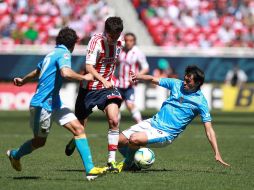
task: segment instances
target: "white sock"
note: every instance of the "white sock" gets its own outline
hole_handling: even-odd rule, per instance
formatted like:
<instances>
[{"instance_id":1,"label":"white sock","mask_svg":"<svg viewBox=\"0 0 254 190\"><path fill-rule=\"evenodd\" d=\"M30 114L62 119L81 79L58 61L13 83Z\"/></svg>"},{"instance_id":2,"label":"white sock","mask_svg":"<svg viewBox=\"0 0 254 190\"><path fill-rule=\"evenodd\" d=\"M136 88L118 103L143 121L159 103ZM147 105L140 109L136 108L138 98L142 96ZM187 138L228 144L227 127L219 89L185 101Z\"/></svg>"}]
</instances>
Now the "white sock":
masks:
<instances>
[{"instance_id":1,"label":"white sock","mask_svg":"<svg viewBox=\"0 0 254 190\"><path fill-rule=\"evenodd\" d=\"M113 130L109 129L108 134L108 162L116 161L116 152L118 144L119 136L119 130Z\"/></svg>"},{"instance_id":2,"label":"white sock","mask_svg":"<svg viewBox=\"0 0 254 190\"><path fill-rule=\"evenodd\" d=\"M140 111L136 108L135 108L131 111L133 119L138 123L142 121L142 117Z\"/></svg>"}]
</instances>

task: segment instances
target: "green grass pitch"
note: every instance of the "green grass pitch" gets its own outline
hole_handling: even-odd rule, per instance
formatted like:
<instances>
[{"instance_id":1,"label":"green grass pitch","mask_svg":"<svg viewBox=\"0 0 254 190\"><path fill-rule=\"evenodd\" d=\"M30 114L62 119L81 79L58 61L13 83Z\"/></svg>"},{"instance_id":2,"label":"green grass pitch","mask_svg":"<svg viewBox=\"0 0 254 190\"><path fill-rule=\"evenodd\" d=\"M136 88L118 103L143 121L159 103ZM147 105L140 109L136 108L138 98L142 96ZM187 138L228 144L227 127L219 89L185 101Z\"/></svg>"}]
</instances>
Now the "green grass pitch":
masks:
<instances>
[{"instance_id":1,"label":"green grass pitch","mask_svg":"<svg viewBox=\"0 0 254 190\"><path fill-rule=\"evenodd\" d=\"M20 173L13 170L5 153L8 148L16 148L26 140L32 137L32 133L29 127L29 116L28 112L6 112L0 111L0 189L7 190L15 190L20 189L24 190L47 189L96 189L147 190L193 189L240 190L254 189L254 120L253 113L231 113L213 112L213 122L222 156L225 161L232 165L230 168L223 167L214 161L214 155L205 135L204 130L199 118L193 121L183 134L171 145L165 148L157 149L153 149L156 156L156 160L154 164L150 169L135 173L129 172L123 172L119 174L108 174L92 182L86 182L82 164L77 151L70 157L64 156L64 149L66 144L71 137L69 132L54 124L45 147L36 151L22 159L22 165L23 169ZM107 156L107 123L102 113L96 113L90 118L88 127L86 130L95 164L101 166L105 165ZM127 113L123 113L120 129L122 130L133 124L132 120ZM144 113L146 118L152 115L153 111ZM117 158L119 162L122 158L118 152Z\"/></svg>"}]
</instances>

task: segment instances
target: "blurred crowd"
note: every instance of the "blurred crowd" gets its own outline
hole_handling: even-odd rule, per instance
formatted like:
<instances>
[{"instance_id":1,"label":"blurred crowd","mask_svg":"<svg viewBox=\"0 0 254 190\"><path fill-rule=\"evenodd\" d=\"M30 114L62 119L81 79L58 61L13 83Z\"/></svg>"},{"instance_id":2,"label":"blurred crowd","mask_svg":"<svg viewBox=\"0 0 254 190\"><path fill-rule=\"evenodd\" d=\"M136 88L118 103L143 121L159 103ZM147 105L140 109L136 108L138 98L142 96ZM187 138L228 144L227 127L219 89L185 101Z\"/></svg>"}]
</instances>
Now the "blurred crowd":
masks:
<instances>
[{"instance_id":1,"label":"blurred crowd","mask_svg":"<svg viewBox=\"0 0 254 190\"><path fill-rule=\"evenodd\" d=\"M111 9L104 0L17 0L0 0L0 45L11 44L55 44L54 38L62 27L67 25L76 30L80 38L80 44L86 44L93 33L102 32L104 28L104 22L107 17L114 15L114 10Z\"/></svg>"},{"instance_id":2,"label":"blurred crowd","mask_svg":"<svg viewBox=\"0 0 254 190\"><path fill-rule=\"evenodd\" d=\"M170 47L254 47L254 0L131 0L139 15L147 27L156 45ZM68 25L76 30L80 38L80 44L86 44L90 38L94 33L102 32L104 27L104 21L107 17L115 14L113 9L109 7L105 0L9 0L0 0L0 44L53 44L55 37L61 27Z\"/></svg>"},{"instance_id":3,"label":"blurred crowd","mask_svg":"<svg viewBox=\"0 0 254 190\"><path fill-rule=\"evenodd\" d=\"M131 0L140 17L148 28L149 31L157 45L171 47L204 47L202 48L211 47L254 47L254 0Z\"/></svg>"}]
</instances>

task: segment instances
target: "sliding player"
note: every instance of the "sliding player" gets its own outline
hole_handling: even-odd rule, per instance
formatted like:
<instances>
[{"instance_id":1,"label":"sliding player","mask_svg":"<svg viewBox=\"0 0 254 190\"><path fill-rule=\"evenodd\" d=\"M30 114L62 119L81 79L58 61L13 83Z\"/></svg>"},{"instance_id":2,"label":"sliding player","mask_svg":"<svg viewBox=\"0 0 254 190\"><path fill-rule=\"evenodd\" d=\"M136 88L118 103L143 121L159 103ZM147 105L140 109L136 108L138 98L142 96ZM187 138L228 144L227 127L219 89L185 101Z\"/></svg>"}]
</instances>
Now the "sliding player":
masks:
<instances>
[{"instance_id":1,"label":"sliding player","mask_svg":"<svg viewBox=\"0 0 254 190\"><path fill-rule=\"evenodd\" d=\"M200 88L204 81L204 73L196 66L188 66L185 71L184 81L170 78L158 78L148 75L136 75L132 72L131 76L133 81L145 81L161 86L170 90L170 95L168 99L164 101L159 112L151 118L143 121L127 129L120 134L119 143L119 150L125 158L124 162L118 164L119 171L123 170L137 169L133 162L133 157L137 148L141 147L164 147L172 143L178 136L178 135L184 131L189 123L198 115L200 115L205 129L206 135L211 145L215 155L215 160L225 166L229 166L230 165L223 161L218 148L216 136L211 123L211 118L206 100L200 89Z\"/></svg>"}]
</instances>

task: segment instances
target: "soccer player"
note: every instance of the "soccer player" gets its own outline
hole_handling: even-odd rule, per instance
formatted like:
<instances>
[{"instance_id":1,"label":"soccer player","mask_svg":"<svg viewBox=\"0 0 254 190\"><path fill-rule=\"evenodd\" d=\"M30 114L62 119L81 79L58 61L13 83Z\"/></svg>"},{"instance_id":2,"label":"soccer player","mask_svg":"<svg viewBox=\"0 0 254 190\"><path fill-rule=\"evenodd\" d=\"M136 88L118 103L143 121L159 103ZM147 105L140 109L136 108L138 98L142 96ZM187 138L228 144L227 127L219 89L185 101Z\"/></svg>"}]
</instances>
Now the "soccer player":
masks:
<instances>
[{"instance_id":1,"label":"soccer player","mask_svg":"<svg viewBox=\"0 0 254 190\"><path fill-rule=\"evenodd\" d=\"M229 166L221 157L217 143L216 136L211 123L211 118L206 100L200 89L200 88L204 81L204 73L196 66L188 66L185 71L184 81L171 78L158 78L148 75L137 75L133 73L131 75L133 81L143 81L150 82L170 90L170 95L168 99L164 101L160 110L160 111L151 118L132 126L121 133L119 139L119 150L125 158L124 162L118 164L119 170L125 169L127 170L134 169L133 158L136 149L140 147L163 147L172 143L177 138L179 134L183 132L189 123L199 114L201 117L205 129L206 135L215 154L215 160L222 164L222 165Z\"/></svg>"},{"instance_id":2,"label":"soccer player","mask_svg":"<svg viewBox=\"0 0 254 190\"><path fill-rule=\"evenodd\" d=\"M74 135L74 140L84 165L86 173L86 177L88 180L92 180L105 172L107 168L102 168L94 167L87 139L82 124L77 119L75 115L71 112L69 108L65 107L61 101L59 93L62 83L62 78L84 81L82 80L89 81L94 80L91 74L83 75L78 74L71 69L71 54L78 39L76 32L70 28L66 27L61 29L56 39L56 47L51 53L47 54L43 60L38 63L37 69L36 69L22 78L14 78L14 84L17 86L21 86L34 79L39 78L38 84L36 92L31 101L30 106L30 125L34 133L34 137L26 142L17 149L8 150L7 153L13 168L18 171L21 171L21 167L20 158L45 145L53 120L54 121L66 128Z\"/></svg>"},{"instance_id":3,"label":"soccer player","mask_svg":"<svg viewBox=\"0 0 254 190\"><path fill-rule=\"evenodd\" d=\"M75 113L77 117L84 125L86 128L88 116L92 113L92 109L96 106L105 113L108 121L109 130L108 131L108 171L113 172L118 172L115 159L119 136L119 124L118 120L119 108L122 101L122 97L112 82L112 78L116 65L117 59L123 47L123 41L119 40L120 35L123 30L123 23L121 17L109 17L105 22L105 29L103 33L97 34L94 35L89 42L87 50L86 61L85 66L86 72L92 74L94 77L94 81L87 82L82 80L75 106ZM75 148L75 144L73 138L67 145L65 151L66 155L68 156L72 154Z\"/></svg>"},{"instance_id":4,"label":"soccer player","mask_svg":"<svg viewBox=\"0 0 254 190\"><path fill-rule=\"evenodd\" d=\"M132 115L132 116L136 123L138 123L142 121L142 117L140 112L134 103L135 99L134 88L132 83L130 83L130 71L131 71L138 74L146 74L149 70L149 66L148 64L145 56L136 45L136 36L132 33L127 33L124 35L125 45L123 51L119 54L118 81L117 86L119 90L127 108Z\"/></svg>"}]
</instances>

